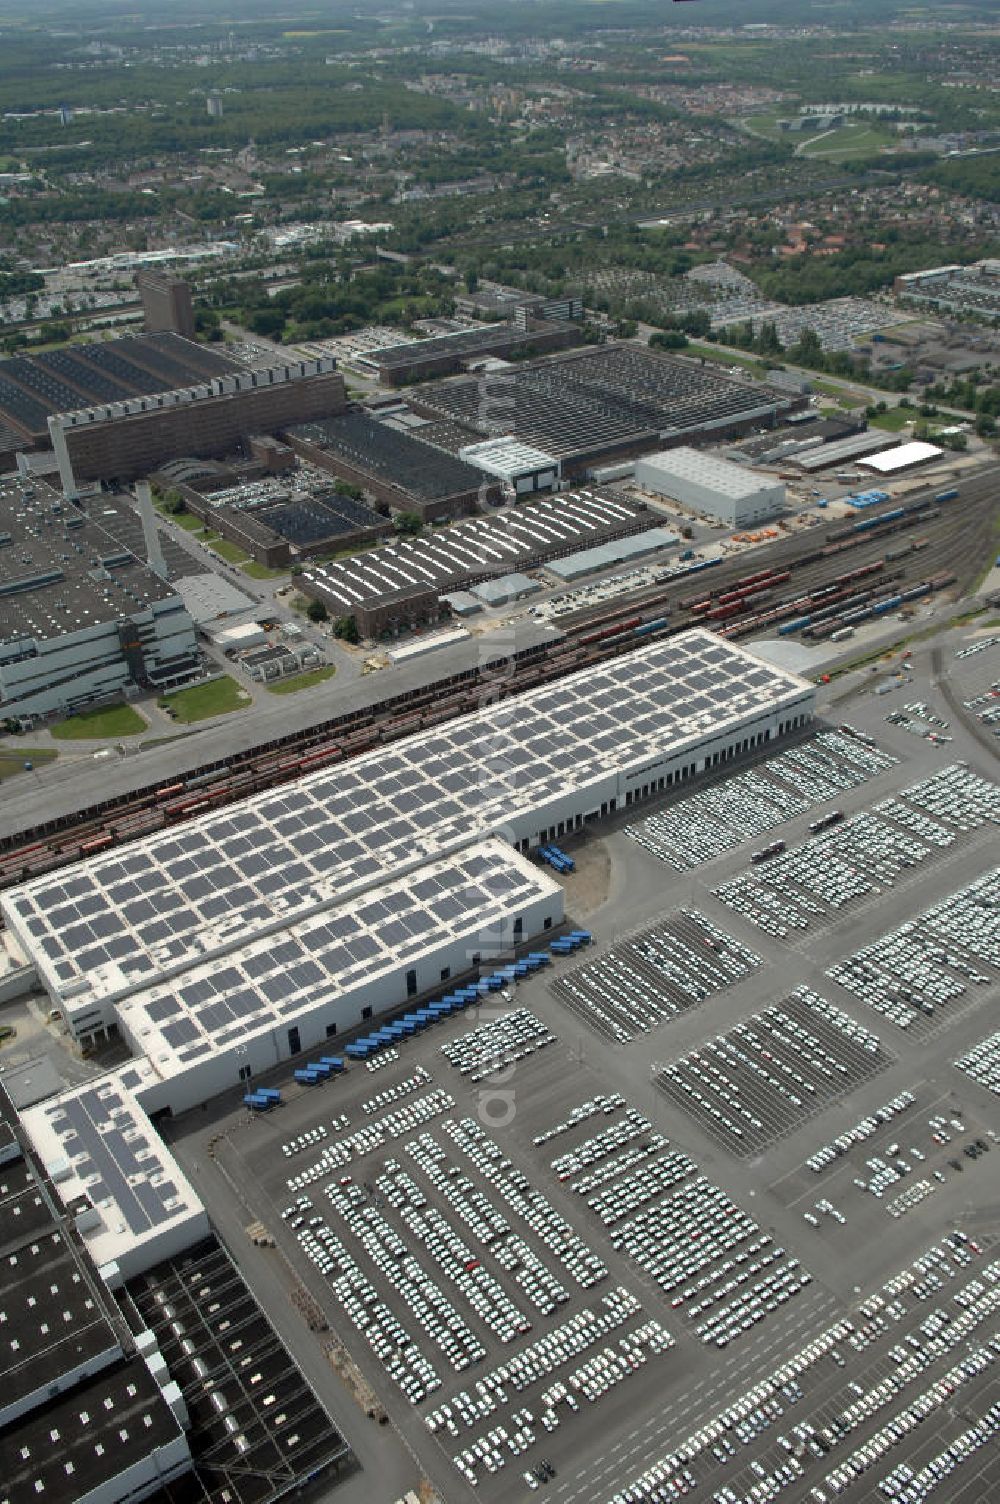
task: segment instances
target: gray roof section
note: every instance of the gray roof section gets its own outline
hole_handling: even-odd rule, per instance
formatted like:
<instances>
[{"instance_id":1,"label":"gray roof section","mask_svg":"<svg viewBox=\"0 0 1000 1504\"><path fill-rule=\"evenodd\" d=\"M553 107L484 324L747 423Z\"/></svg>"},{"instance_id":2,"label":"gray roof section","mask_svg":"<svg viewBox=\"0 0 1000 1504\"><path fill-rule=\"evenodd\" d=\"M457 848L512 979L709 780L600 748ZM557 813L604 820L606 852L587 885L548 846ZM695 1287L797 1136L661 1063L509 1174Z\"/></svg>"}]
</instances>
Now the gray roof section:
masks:
<instances>
[{"instance_id":1,"label":"gray roof section","mask_svg":"<svg viewBox=\"0 0 1000 1504\"><path fill-rule=\"evenodd\" d=\"M585 574L609 568L617 564L642 557L675 545L680 541L678 535L665 528L660 527L572 554L565 558L553 560L545 566L548 571L563 580L573 580Z\"/></svg>"},{"instance_id":2,"label":"gray roof section","mask_svg":"<svg viewBox=\"0 0 1000 1504\"><path fill-rule=\"evenodd\" d=\"M101 624L135 617L157 603L173 598L177 593L84 511L66 502L48 484L35 479L23 493L19 481L12 477L0 483L0 646L23 638L42 642Z\"/></svg>"}]
</instances>

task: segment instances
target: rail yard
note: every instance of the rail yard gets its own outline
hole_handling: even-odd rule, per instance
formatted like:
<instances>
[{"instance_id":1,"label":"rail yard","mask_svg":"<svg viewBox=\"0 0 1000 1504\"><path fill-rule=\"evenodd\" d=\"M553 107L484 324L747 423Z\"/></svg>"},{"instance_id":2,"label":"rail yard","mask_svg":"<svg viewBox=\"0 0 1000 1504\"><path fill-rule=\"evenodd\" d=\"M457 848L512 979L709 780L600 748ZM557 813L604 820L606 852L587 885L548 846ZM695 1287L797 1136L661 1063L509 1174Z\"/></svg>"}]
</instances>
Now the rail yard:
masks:
<instances>
[{"instance_id":1,"label":"rail yard","mask_svg":"<svg viewBox=\"0 0 1000 1504\"><path fill-rule=\"evenodd\" d=\"M938 500L932 488L901 505L888 502L854 520L785 537L741 559L707 560L665 568L661 582L611 609L583 611L565 620L553 640L516 652L505 678L471 669L406 693L380 698L373 683L371 705L226 759L197 766L175 779L78 810L0 840L0 889L186 819L451 719L478 705L486 679L497 694L515 694L626 652L647 641L704 623L737 640L774 633L818 642L864 619L877 618L938 591L962 592L977 574L991 545L996 479L993 469L967 478L948 500Z\"/></svg>"}]
</instances>

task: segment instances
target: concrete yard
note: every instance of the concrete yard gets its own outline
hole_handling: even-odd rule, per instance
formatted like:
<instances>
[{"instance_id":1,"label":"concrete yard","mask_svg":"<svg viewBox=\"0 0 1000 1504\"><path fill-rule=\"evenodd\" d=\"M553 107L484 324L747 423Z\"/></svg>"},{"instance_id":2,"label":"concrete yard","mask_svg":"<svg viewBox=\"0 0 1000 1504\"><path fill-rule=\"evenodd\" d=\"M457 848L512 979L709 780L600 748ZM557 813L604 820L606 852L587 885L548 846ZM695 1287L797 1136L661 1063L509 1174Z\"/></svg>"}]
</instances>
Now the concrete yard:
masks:
<instances>
[{"instance_id":1,"label":"concrete yard","mask_svg":"<svg viewBox=\"0 0 1000 1504\"><path fill-rule=\"evenodd\" d=\"M695 1480L698 1498L744 1501L784 1467L779 1496L793 1504L886 1500L878 1485L899 1467L925 1468L1000 1401L997 1300L1000 1167L996 1098L952 1063L994 1029L1000 968L979 956L984 977L905 1028L829 977L828 971L997 866L996 825L987 819L833 908L820 904L805 928L779 939L715 896L736 878L767 882L768 864L751 865L750 853L779 838L788 852L834 852L853 819L957 762L995 785L997 741L964 703L990 693L1000 646L957 660L954 652L985 635L968 628L916 647L905 687L842 701L837 714L896 761L704 862L679 870L631 838L624 828L698 796L705 782L650 800L563 843L580 864L563 882L569 919L593 932L593 944L470 1010L405 1041L377 1070L358 1064L322 1087L298 1087L288 1066L264 1083L282 1088L282 1106L251 1118L237 1093L163 1126L171 1146L277 1327L285 1332L365 1470L336 1494L390 1500L422 1474L446 1501L547 1498L558 1504L679 1498ZM860 1070L861 1046L830 1046L847 1073L799 1110L784 1106L741 1154L660 1086L662 1070L805 988L841 1012L852 1038L877 1041ZM627 1043L612 1042L565 1001L564 981L665 919L690 939L679 910L694 911L761 963L659 1022L647 1015ZM297 1284L314 1296L390 1415L398 1442L350 1400L322 1353L329 1333L310 1333L290 1302ZM1000 1454L992 1440L926 1475L934 1504L975 1504L1000 1495ZM411 1405L364 1334L395 1319L411 1342L389 1335L382 1350L441 1383ZM939 1384L939 1405L875 1456L874 1439L921 1394ZM949 725L938 744L885 716L917 701ZM441 1052L477 1027L489 1028L479 1069L462 1071ZM805 1162L895 1099L886 1120L817 1169ZM474 1465L475 1491L455 1460L496 1429L503 1468ZM516 1061L505 1044L523 1010L540 1022L540 1038ZM589 1400L587 1364L618 1353L617 1381ZM761 1105L752 1067L735 1076L741 1100ZM773 1386L707 1434L712 1422L776 1374ZM836 806L845 822L820 838L808 826ZM518 1390L510 1369L527 1352L538 1374ZM704 1337L729 1311L736 1328L723 1347ZM259 1220L278 1246L254 1247L245 1229ZM915 1279L878 1292L934 1247ZM867 1446L854 1479L837 1481L836 1470ZM746 769L742 761L706 785L719 789ZM642 1226L655 1232L640 1264L635 1255ZM542 1483L524 1476L546 1460L555 1473ZM733 1268L722 1269L727 1226L741 1231L727 1254ZM314 1128L324 1134L292 1153L293 1141ZM751 763L763 773L774 750Z\"/></svg>"}]
</instances>

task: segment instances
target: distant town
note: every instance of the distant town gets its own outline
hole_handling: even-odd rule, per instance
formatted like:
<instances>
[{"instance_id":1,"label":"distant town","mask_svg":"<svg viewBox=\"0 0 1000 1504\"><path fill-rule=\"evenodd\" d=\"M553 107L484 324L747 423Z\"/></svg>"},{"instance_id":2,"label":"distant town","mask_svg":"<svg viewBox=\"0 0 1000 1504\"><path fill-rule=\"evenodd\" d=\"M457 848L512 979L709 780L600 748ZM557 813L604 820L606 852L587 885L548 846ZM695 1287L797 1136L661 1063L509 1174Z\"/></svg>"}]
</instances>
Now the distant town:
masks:
<instances>
[{"instance_id":1,"label":"distant town","mask_svg":"<svg viewBox=\"0 0 1000 1504\"><path fill-rule=\"evenodd\" d=\"M44 4L0 13L0 1341L0 1504L506 1504L535 1495L554 1504L983 1504L999 1495L1000 949L1000 779L1000 49L987 0L937 12L895 0L575 3L211 10Z\"/></svg>"}]
</instances>

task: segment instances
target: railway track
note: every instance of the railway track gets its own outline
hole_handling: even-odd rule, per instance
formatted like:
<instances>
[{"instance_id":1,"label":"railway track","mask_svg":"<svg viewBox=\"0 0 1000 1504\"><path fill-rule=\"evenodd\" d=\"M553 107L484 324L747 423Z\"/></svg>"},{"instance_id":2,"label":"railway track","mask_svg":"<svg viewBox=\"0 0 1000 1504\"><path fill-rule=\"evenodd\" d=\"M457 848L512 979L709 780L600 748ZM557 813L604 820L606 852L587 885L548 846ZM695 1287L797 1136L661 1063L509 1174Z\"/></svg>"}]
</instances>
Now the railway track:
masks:
<instances>
[{"instance_id":1,"label":"railway track","mask_svg":"<svg viewBox=\"0 0 1000 1504\"><path fill-rule=\"evenodd\" d=\"M956 593L981 572L985 550L991 543L997 481L992 474L963 482L961 498L920 521L880 520L891 505L864 514L870 530L844 538L841 529L817 527L813 532L779 539L766 551L767 565L748 577L747 557L672 578L621 605L566 622L562 639L517 654L512 675L494 693L517 694L642 646L654 636L668 636L696 625L722 628L735 637L759 630L757 613L741 622L742 606L726 622L706 620L706 612L692 611L693 591L712 601L767 593L766 609L785 609L827 587L840 576L865 573L897 591L946 569L956 576ZM412 694L396 697L222 762L198 768L171 785L151 786L37 826L0 842L0 890L333 764L472 710L481 702L482 675L471 670ZM916 526L927 548L905 553L886 568L886 553ZM934 500L930 491L906 504L915 512Z\"/></svg>"}]
</instances>

